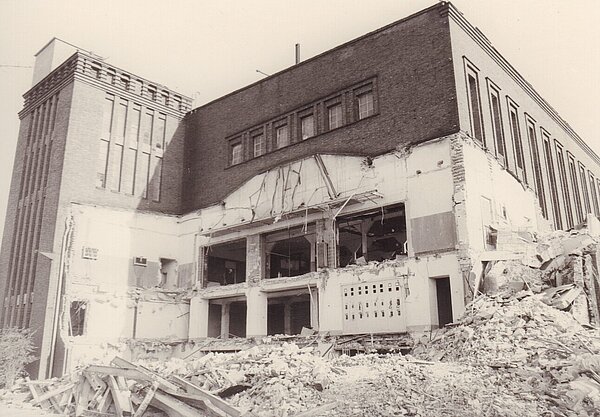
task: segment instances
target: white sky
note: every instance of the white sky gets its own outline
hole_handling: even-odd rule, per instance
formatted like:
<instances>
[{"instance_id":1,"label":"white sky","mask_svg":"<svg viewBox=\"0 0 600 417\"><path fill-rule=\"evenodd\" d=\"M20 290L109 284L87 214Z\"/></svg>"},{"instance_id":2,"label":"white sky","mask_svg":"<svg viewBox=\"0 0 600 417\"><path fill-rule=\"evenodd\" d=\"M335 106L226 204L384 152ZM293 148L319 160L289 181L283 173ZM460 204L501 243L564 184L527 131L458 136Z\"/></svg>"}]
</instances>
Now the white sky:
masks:
<instances>
[{"instance_id":1,"label":"white sky","mask_svg":"<svg viewBox=\"0 0 600 417\"><path fill-rule=\"evenodd\" d=\"M196 106L262 78L255 69L271 74L293 64L295 43L301 43L303 60L434 4L434 0L310 0L294 1L272 0L173 0L169 1L115 0L92 1L84 0L0 0L0 65L33 66L35 53L49 40L55 36L105 57L111 64L159 83L196 99ZM600 114L596 98L600 96L600 0L454 0L454 4L472 24L480 28L493 44L582 137L600 154L600 144L596 127ZM22 94L31 87L32 68L0 68L0 140L3 145L0 154L0 237L2 233L19 123L17 113L22 107Z\"/></svg>"}]
</instances>

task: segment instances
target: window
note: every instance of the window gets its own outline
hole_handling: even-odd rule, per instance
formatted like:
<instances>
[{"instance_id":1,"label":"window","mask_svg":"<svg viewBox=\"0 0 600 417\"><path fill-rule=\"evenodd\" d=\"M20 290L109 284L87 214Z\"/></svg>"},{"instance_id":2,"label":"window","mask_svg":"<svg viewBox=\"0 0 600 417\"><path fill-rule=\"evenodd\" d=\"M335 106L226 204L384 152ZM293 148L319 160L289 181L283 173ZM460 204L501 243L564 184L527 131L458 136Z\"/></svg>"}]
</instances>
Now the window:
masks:
<instances>
[{"instance_id":1,"label":"window","mask_svg":"<svg viewBox=\"0 0 600 417\"><path fill-rule=\"evenodd\" d=\"M531 159L535 181L535 190L541 209L543 217L547 219L548 217L545 195L539 151L534 122L528 118L527 123L527 131L529 144L531 151Z\"/></svg>"},{"instance_id":2,"label":"window","mask_svg":"<svg viewBox=\"0 0 600 417\"><path fill-rule=\"evenodd\" d=\"M491 84L488 79L488 88L490 99L490 103L492 119L492 130L494 137L494 141L496 149L496 155L504 165L506 162L506 149L503 131L503 124L502 120L500 99L498 90L493 86Z\"/></svg>"},{"instance_id":3,"label":"window","mask_svg":"<svg viewBox=\"0 0 600 417\"><path fill-rule=\"evenodd\" d=\"M100 188L106 188L106 179L107 163L109 146L109 142L104 140L100 140L100 147L98 155L97 165L97 169L96 186Z\"/></svg>"},{"instance_id":4,"label":"window","mask_svg":"<svg viewBox=\"0 0 600 417\"><path fill-rule=\"evenodd\" d=\"M550 187L550 191L552 202L555 228L559 229L563 229L562 220L559 200L558 199L558 187L557 187L555 171L551 149L549 136L542 130L544 151Z\"/></svg>"},{"instance_id":5,"label":"window","mask_svg":"<svg viewBox=\"0 0 600 417\"><path fill-rule=\"evenodd\" d=\"M564 203L567 228L571 229L574 225L570 193L569 189L565 162L563 149L559 142L555 140L555 146L560 179Z\"/></svg>"},{"instance_id":6,"label":"window","mask_svg":"<svg viewBox=\"0 0 600 417\"><path fill-rule=\"evenodd\" d=\"M252 137L253 149L253 156L256 157L263 155L265 152L265 145L264 136L262 133L258 134L257 134Z\"/></svg>"},{"instance_id":7,"label":"window","mask_svg":"<svg viewBox=\"0 0 600 417\"><path fill-rule=\"evenodd\" d=\"M87 303L82 301L71 301L70 306L69 336L81 336L85 334L86 317Z\"/></svg>"},{"instance_id":8,"label":"window","mask_svg":"<svg viewBox=\"0 0 600 417\"><path fill-rule=\"evenodd\" d=\"M571 187L573 191L576 211L578 223L582 223L584 219L584 215L582 206L581 201L581 196L577 176L577 170L574 157L568 153L568 161L571 184Z\"/></svg>"},{"instance_id":9,"label":"window","mask_svg":"<svg viewBox=\"0 0 600 417\"><path fill-rule=\"evenodd\" d=\"M166 122L166 114L159 114L157 123L156 128L154 132L155 135L154 140L155 147L159 149L164 149L165 145Z\"/></svg>"},{"instance_id":10,"label":"window","mask_svg":"<svg viewBox=\"0 0 600 417\"><path fill-rule=\"evenodd\" d=\"M152 131L153 127L154 115L152 110L149 110L145 113L142 125L142 143L146 145L151 145L152 137Z\"/></svg>"},{"instance_id":11,"label":"window","mask_svg":"<svg viewBox=\"0 0 600 417\"><path fill-rule=\"evenodd\" d=\"M231 146L231 165L235 165L241 163L243 159L242 158L242 144L240 143L236 143Z\"/></svg>"},{"instance_id":12,"label":"window","mask_svg":"<svg viewBox=\"0 0 600 417\"><path fill-rule=\"evenodd\" d=\"M584 221L588 214L592 212L587 182L586 174L586 170L584 166L580 163L579 164L579 169L582 188L581 192L582 192L585 205L586 212L585 214Z\"/></svg>"},{"instance_id":13,"label":"window","mask_svg":"<svg viewBox=\"0 0 600 417\"><path fill-rule=\"evenodd\" d=\"M104 100L103 116L101 136L102 139L109 140L111 132L113 112L114 100L114 96L110 95Z\"/></svg>"},{"instance_id":14,"label":"window","mask_svg":"<svg viewBox=\"0 0 600 417\"><path fill-rule=\"evenodd\" d=\"M597 191L596 186L596 181L594 176L591 171L588 171L589 179L589 184L591 192L593 206L595 215L598 216L600 215L600 210Z\"/></svg>"},{"instance_id":15,"label":"window","mask_svg":"<svg viewBox=\"0 0 600 417\"><path fill-rule=\"evenodd\" d=\"M342 108L341 104L336 104L327 108L328 114L328 124L329 130L332 130L342 126Z\"/></svg>"},{"instance_id":16,"label":"window","mask_svg":"<svg viewBox=\"0 0 600 417\"><path fill-rule=\"evenodd\" d=\"M518 116L518 111L516 105L507 98L509 105L508 104L509 111L510 123L510 127L514 150L515 150L515 157L518 177L527 183L526 169L525 167L523 149L521 137L520 132L520 126Z\"/></svg>"},{"instance_id":17,"label":"window","mask_svg":"<svg viewBox=\"0 0 600 417\"><path fill-rule=\"evenodd\" d=\"M358 105L358 120L360 120L370 116L374 114L374 102L373 93L371 91L358 95L357 99Z\"/></svg>"},{"instance_id":18,"label":"window","mask_svg":"<svg viewBox=\"0 0 600 417\"><path fill-rule=\"evenodd\" d=\"M289 130L287 125L282 125L284 126L277 127L276 130L276 148L279 149L281 148L289 145Z\"/></svg>"},{"instance_id":19,"label":"window","mask_svg":"<svg viewBox=\"0 0 600 417\"><path fill-rule=\"evenodd\" d=\"M314 116L312 115L307 115L309 116L302 117L301 120L301 136L302 140L304 140L314 136L315 135Z\"/></svg>"},{"instance_id":20,"label":"window","mask_svg":"<svg viewBox=\"0 0 600 417\"><path fill-rule=\"evenodd\" d=\"M472 133L475 138L483 144L485 144L483 123L482 120L482 114L478 75L474 67L467 64L466 65L467 89Z\"/></svg>"}]
</instances>

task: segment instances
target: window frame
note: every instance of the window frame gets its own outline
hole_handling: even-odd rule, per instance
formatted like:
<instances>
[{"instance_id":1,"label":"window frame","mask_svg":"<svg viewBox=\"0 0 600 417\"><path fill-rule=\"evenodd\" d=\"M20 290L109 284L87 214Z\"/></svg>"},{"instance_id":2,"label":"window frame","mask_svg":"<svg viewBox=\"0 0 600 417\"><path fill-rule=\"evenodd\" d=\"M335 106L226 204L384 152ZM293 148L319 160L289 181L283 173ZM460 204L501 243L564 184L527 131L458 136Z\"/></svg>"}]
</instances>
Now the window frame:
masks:
<instances>
[{"instance_id":1,"label":"window frame","mask_svg":"<svg viewBox=\"0 0 600 417\"><path fill-rule=\"evenodd\" d=\"M547 219L549 218L548 214L546 197L545 196L545 188L543 179L542 168L539 150L539 145L537 137L537 132L536 121L529 114L525 113L526 128L527 138L529 143L530 155L534 179L534 191L538 199L543 217Z\"/></svg>"},{"instance_id":2,"label":"window frame","mask_svg":"<svg viewBox=\"0 0 600 417\"><path fill-rule=\"evenodd\" d=\"M243 146L242 139L243 138L239 137L234 139L229 142L229 165L232 166L238 165L244 162L243 151ZM237 161L235 157L237 152L235 150L239 148L239 161Z\"/></svg>"},{"instance_id":3,"label":"window frame","mask_svg":"<svg viewBox=\"0 0 600 417\"><path fill-rule=\"evenodd\" d=\"M567 167L565 164L565 149L559 141L555 139L554 141L559 177L562 190L562 194L565 212L565 216L567 229L570 229L574 227L573 209L571 202L571 196L569 186Z\"/></svg>"},{"instance_id":4,"label":"window frame","mask_svg":"<svg viewBox=\"0 0 600 417\"><path fill-rule=\"evenodd\" d=\"M567 151L567 156L568 166L571 184L573 191L575 205L578 224L582 223L584 220L583 206L580 193L579 182L578 177L579 177L577 164L574 155Z\"/></svg>"},{"instance_id":5,"label":"window frame","mask_svg":"<svg viewBox=\"0 0 600 417\"><path fill-rule=\"evenodd\" d=\"M344 115L343 105L342 101L341 96L339 96L330 100L325 103L325 115L326 115L325 119L327 126L327 131L331 131L340 128L344 126L344 120L343 113ZM331 114L332 116L332 109L339 109L339 123L332 127L332 122L331 124L332 119Z\"/></svg>"},{"instance_id":6,"label":"window frame","mask_svg":"<svg viewBox=\"0 0 600 417\"><path fill-rule=\"evenodd\" d=\"M485 131L483 116L480 84L479 79L479 69L474 65L465 57L463 57L464 64L465 84L467 92L467 98L470 124L471 136L484 146L486 146ZM473 99L471 91L471 84L469 80L470 75L475 81L475 86L477 97L476 96L478 108L476 113L473 107ZM475 126L476 122L474 119L475 114L477 114L478 121L481 137L477 137Z\"/></svg>"},{"instance_id":7,"label":"window frame","mask_svg":"<svg viewBox=\"0 0 600 417\"><path fill-rule=\"evenodd\" d=\"M515 170L518 177L528 184L527 171L525 160L525 149L522 142L521 127L519 117L518 104L508 96L506 96L507 102L508 119L509 123L509 129L511 136L513 148L513 154L515 161ZM513 127L513 114L514 116L514 121L517 125ZM550 150L552 147L550 143Z\"/></svg>"},{"instance_id":8,"label":"window frame","mask_svg":"<svg viewBox=\"0 0 600 417\"><path fill-rule=\"evenodd\" d=\"M488 78L486 78L487 84L490 113L492 125L492 134L494 141L495 156L500 160L501 164L507 166L507 158L506 141L504 131L503 119L500 95L500 88ZM495 98L498 106L498 121L496 121L495 112L493 105L493 99ZM499 126L496 124L499 120Z\"/></svg>"},{"instance_id":9,"label":"window frame","mask_svg":"<svg viewBox=\"0 0 600 417\"><path fill-rule=\"evenodd\" d=\"M552 203L552 207L554 222L556 229L563 229L562 216L559 198L558 197L559 190L558 189L558 184L556 180L556 169L554 165L554 160L552 155L551 136L545 129L541 128L542 140L543 147L546 166L546 170L549 186L550 195Z\"/></svg>"}]
</instances>

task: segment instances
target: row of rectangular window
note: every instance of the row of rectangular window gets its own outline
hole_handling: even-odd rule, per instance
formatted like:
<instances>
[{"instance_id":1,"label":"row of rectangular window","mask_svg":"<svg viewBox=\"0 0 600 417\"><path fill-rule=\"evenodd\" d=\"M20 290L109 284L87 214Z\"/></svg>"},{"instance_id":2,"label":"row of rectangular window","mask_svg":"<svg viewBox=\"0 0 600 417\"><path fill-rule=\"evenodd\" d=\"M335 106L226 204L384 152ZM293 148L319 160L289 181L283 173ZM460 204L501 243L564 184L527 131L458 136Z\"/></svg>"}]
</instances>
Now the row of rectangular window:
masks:
<instances>
[{"instance_id":1,"label":"row of rectangular window","mask_svg":"<svg viewBox=\"0 0 600 417\"><path fill-rule=\"evenodd\" d=\"M110 93L104 101L103 120L98 157L96 187L101 188L108 188L113 191L146 198L150 198L154 201L160 201L160 196L162 173L162 157L166 139L166 114L156 112L152 109L146 108L142 113L142 105L122 99L118 100Z\"/></svg>"},{"instance_id":2,"label":"row of rectangular window","mask_svg":"<svg viewBox=\"0 0 600 417\"><path fill-rule=\"evenodd\" d=\"M372 116L376 111L376 101L374 91L374 81L370 81L342 92L331 98L322 100L303 107L303 109L283 117L277 118L260 126L249 129L244 133L237 135L233 138L228 140L229 150L229 165L236 165L246 160L259 157L267 153L269 149L274 150L281 149L293 143L305 140L315 136L341 127L345 124ZM344 96L349 94L352 96L352 102L350 106L347 105ZM320 128L318 123L319 109L321 110L323 122ZM272 138L271 147L267 146L267 137ZM250 137L248 142L243 140L244 136ZM352 115L344 117L346 113ZM291 128L296 125L296 129Z\"/></svg>"},{"instance_id":3,"label":"row of rectangular window","mask_svg":"<svg viewBox=\"0 0 600 417\"><path fill-rule=\"evenodd\" d=\"M585 221L585 213L593 212L596 216L600 216L600 181L595 179L591 171L587 171L581 162L576 162L573 156L567 152L568 166L568 177L564 158L562 145L555 139L556 166L552 152L551 136L544 128L540 127L543 155L547 171L542 173L542 164L534 120L525 113L527 135L533 172L533 188L537 196L544 217L548 219L549 214L544 185L544 177L549 185L550 202L552 207L553 219L556 229L564 228L562 211L565 211L566 226L570 228L574 226L574 213L579 223ZM525 157L518 112L518 105L506 95L509 120L509 126L514 154L514 168L508 161L502 116L500 90L491 80L487 79L488 95L490 110L493 142L496 156L501 163L527 184L530 185L525 163ZM486 146L479 82L478 70L465 57L465 70L471 129L474 138ZM573 191L574 212L569 188ZM558 186L560 180L561 193Z\"/></svg>"}]
</instances>

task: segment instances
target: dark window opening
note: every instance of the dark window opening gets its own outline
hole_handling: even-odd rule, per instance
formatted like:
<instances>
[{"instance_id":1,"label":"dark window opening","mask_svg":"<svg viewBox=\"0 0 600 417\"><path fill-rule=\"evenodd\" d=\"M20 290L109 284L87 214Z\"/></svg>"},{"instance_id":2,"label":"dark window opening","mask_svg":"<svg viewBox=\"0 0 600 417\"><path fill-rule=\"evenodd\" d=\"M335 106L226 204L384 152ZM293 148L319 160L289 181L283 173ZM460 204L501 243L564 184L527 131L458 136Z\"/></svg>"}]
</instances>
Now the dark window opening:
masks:
<instances>
[{"instance_id":1,"label":"dark window opening","mask_svg":"<svg viewBox=\"0 0 600 417\"><path fill-rule=\"evenodd\" d=\"M85 334L85 333L87 302L79 301L72 301L70 305L70 319L69 336L81 336Z\"/></svg>"},{"instance_id":2,"label":"dark window opening","mask_svg":"<svg viewBox=\"0 0 600 417\"><path fill-rule=\"evenodd\" d=\"M208 337L227 339L231 337L246 337L246 326L247 306L245 301L235 301L224 299L211 301L209 304L208 325Z\"/></svg>"},{"instance_id":3,"label":"dark window opening","mask_svg":"<svg viewBox=\"0 0 600 417\"><path fill-rule=\"evenodd\" d=\"M556 180L555 169L553 161L549 139L545 134L544 136L544 149L547 168L547 172L549 180L550 188L554 218L554 224L557 229L563 229L562 221L560 205L558 197L558 189Z\"/></svg>"},{"instance_id":4,"label":"dark window opening","mask_svg":"<svg viewBox=\"0 0 600 417\"><path fill-rule=\"evenodd\" d=\"M569 171L570 175L572 189L573 189L575 205L578 223L582 223L584 220L584 215L582 206L581 202L581 198L577 176L577 169L575 165L575 161L571 154L568 158Z\"/></svg>"},{"instance_id":5,"label":"dark window opening","mask_svg":"<svg viewBox=\"0 0 600 417\"><path fill-rule=\"evenodd\" d=\"M526 182L527 182L526 168L525 167L523 149L520 131L520 126L518 118L518 113L516 108L512 104L509 106L510 114L511 134L515 151L516 164L518 176Z\"/></svg>"},{"instance_id":6,"label":"dark window opening","mask_svg":"<svg viewBox=\"0 0 600 417\"><path fill-rule=\"evenodd\" d=\"M450 280L447 276L444 278L439 278L435 279L436 289L437 306L438 318L438 323L439 327L442 327L449 323L453 323L452 304Z\"/></svg>"},{"instance_id":7,"label":"dark window opening","mask_svg":"<svg viewBox=\"0 0 600 417\"><path fill-rule=\"evenodd\" d=\"M365 261L382 261L388 259L394 259L399 255L406 255L406 247L407 237L404 205L399 205L377 210L339 218L337 223L339 235L338 255L339 266L343 267L354 263L363 256Z\"/></svg>"},{"instance_id":8,"label":"dark window opening","mask_svg":"<svg viewBox=\"0 0 600 417\"><path fill-rule=\"evenodd\" d=\"M547 219L548 217L545 195L539 151L534 124L529 120L527 128L529 144L531 151L532 164L535 178L535 189L541 209L543 217Z\"/></svg>"},{"instance_id":9,"label":"dark window opening","mask_svg":"<svg viewBox=\"0 0 600 417\"><path fill-rule=\"evenodd\" d=\"M492 114L493 133L495 138L496 156L498 156L502 163L506 163L506 150L503 132L503 125L501 111L501 107L498 92L490 86L490 99Z\"/></svg>"},{"instance_id":10,"label":"dark window opening","mask_svg":"<svg viewBox=\"0 0 600 417\"><path fill-rule=\"evenodd\" d=\"M561 187L563 191L563 197L565 209L566 219L567 228L571 229L574 225L574 222L571 201L571 198L568 184L568 180L565 162L564 159L564 153L562 148L557 141L555 142L555 146L557 157Z\"/></svg>"},{"instance_id":11,"label":"dark window opening","mask_svg":"<svg viewBox=\"0 0 600 417\"><path fill-rule=\"evenodd\" d=\"M207 286L222 285L230 285L245 282L246 272L246 239L214 245L205 248L205 254L206 272L205 279Z\"/></svg>"},{"instance_id":12,"label":"dark window opening","mask_svg":"<svg viewBox=\"0 0 600 417\"><path fill-rule=\"evenodd\" d=\"M304 229L299 227L271 233L265 236L266 250L266 278L290 277L297 276L316 270L315 257L315 228L314 224L310 224Z\"/></svg>"},{"instance_id":13,"label":"dark window opening","mask_svg":"<svg viewBox=\"0 0 600 417\"><path fill-rule=\"evenodd\" d=\"M473 133L473 136L482 143L485 143L484 138L484 133L482 119L481 104L478 79L476 73L471 72L467 74L468 83L468 87L471 121Z\"/></svg>"},{"instance_id":14,"label":"dark window opening","mask_svg":"<svg viewBox=\"0 0 600 417\"><path fill-rule=\"evenodd\" d=\"M585 215L587 218L587 214L591 213L593 211L592 210L590 202L590 197L587 184L586 171L585 167L580 163L579 164L579 168L582 187L582 193L584 198L584 202L586 211Z\"/></svg>"},{"instance_id":15,"label":"dark window opening","mask_svg":"<svg viewBox=\"0 0 600 417\"><path fill-rule=\"evenodd\" d=\"M268 335L284 334L287 335L297 335L301 333L303 327L307 328L311 328L311 303L310 294L306 293L292 296L269 298L268 302L267 323L267 331Z\"/></svg>"}]
</instances>

